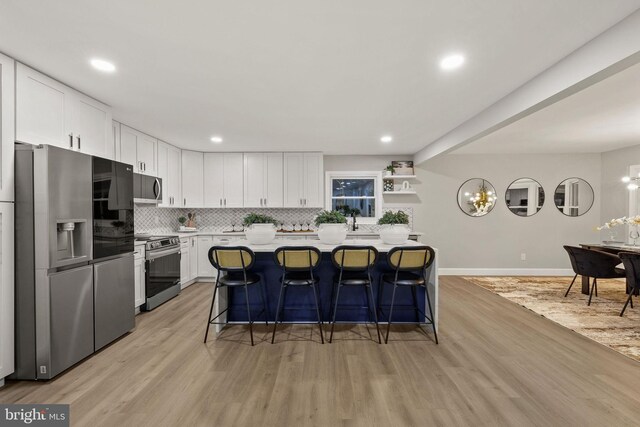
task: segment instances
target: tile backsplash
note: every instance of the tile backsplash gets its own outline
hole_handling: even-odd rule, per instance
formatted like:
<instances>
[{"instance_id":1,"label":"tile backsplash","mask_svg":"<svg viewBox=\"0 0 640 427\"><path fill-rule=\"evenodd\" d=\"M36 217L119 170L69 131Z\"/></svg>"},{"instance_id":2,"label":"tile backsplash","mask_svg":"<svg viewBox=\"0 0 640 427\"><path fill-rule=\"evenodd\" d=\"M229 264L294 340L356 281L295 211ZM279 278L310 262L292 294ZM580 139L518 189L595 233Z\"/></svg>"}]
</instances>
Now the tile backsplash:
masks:
<instances>
[{"instance_id":1,"label":"tile backsplash","mask_svg":"<svg viewBox=\"0 0 640 427\"><path fill-rule=\"evenodd\" d=\"M134 225L136 233L164 234L174 232L179 228L178 217L185 216L189 213L195 213L195 219L198 229L207 232L218 232L231 230L234 223L236 228L240 226L244 217L252 212L268 215L287 225L292 224L312 224L316 216L322 209L312 208L235 208L219 209L211 208L189 209L159 208L150 206L136 205L134 212ZM383 208L383 212L390 210L403 210L410 218L410 226L413 230L413 208L409 207L401 208ZM375 231L378 227L377 225L359 224L359 231Z\"/></svg>"}]
</instances>

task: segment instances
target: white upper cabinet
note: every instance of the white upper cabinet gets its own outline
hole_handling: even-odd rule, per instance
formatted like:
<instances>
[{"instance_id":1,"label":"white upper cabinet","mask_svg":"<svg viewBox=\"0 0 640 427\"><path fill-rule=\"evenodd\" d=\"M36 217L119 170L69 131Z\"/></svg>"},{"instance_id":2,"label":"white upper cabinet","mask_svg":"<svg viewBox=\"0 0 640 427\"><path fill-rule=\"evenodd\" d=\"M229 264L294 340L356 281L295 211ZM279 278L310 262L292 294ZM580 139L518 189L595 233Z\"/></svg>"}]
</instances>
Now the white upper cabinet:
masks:
<instances>
[{"instance_id":1,"label":"white upper cabinet","mask_svg":"<svg viewBox=\"0 0 640 427\"><path fill-rule=\"evenodd\" d=\"M15 122L14 107L15 94L14 77L14 62L12 59L0 54L0 202L10 201L14 201L14 150L15 130L14 126Z\"/></svg>"},{"instance_id":2,"label":"white upper cabinet","mask_svg":"<svg viewBox=\"0 0 640 427\"><path fill-rule=\"evenodd\" d=\"M323 157L322 153L284 153L284 207L308 207L319 208L324 206L323 193Z\"/></svg>"},{"instance_id":3,"label":"white upper cabinet","mask_svg":"<svg viewBox=\"0 0 640 427\"><path fill-rule=\"evenodd\" d=\"M110 159L114 159L114 150L112 132L112 126L111 109L105 105L86 96L79 96L73 100L71 111L71 127L68 134L72 135L73 143L73 149L92 155Z\"/></svg>"},{"instance_id":4,"label":"white upper cabinet","mask_svg":"<svg viewBox=\"0 0 640 427\"><path fill-rule=\"evenodd\" d=\"M283 207L283 153L244 153L244 207Z\"/></svg>"},{"instance_id":5,"label":"white upper cabinet","mask_svg":"<svg viewBox=\"0 0 640 427\"><path fill-rule=\"evenodd\" d=\"M152 176L157 176L156 156L157 150L157 139L125 125L121 125L120 136L120 147L119 151L120 155L119 161L134 165L134 172Z\"/></svg>"},{"instance_id":6,"label":"white upper cabinet","mask_svg":"<svg viewBox=\"0 0 640 427\"><path fill-rule=\"evenodd\" d=\"M162 179L162 186L163 202L158 206L163 207L177 207L182 206L181 171L181 150L169 144L158 140L157 153L157 167L158 177Z\"/></svg>"},{"instance_id":7,"label":"white upper cabinet","mask_svg":"<svg viewBox=\"0 0 640 427\"><path fill-rule=\"evenodd\" d=\"M18 62L16 69L16 141L33 144L48 144L106 158L113 158L112 133L112 113L111 108Z\"/></svg>"},{"instance_id":8,"label":"white upper cabinet","mask_svg":"<svg viewBox=\"0 0 640 427\"><path fill-rule=\"evenodd\" d=\"M204 157L202 152L182 150L181 158L182 168L182 202L179 206L194 208L199 208L204 206Z\"/></svg>"},{"instance_id":9,"label":"white upper cabinet","mask_svg":"<svg viewBox=\"0 0 640 427\"><path fill-rule=\"evenodd\" d=\"M243 153L204 153L204 207L243 207Z\"/></svg>"}]
</instances>

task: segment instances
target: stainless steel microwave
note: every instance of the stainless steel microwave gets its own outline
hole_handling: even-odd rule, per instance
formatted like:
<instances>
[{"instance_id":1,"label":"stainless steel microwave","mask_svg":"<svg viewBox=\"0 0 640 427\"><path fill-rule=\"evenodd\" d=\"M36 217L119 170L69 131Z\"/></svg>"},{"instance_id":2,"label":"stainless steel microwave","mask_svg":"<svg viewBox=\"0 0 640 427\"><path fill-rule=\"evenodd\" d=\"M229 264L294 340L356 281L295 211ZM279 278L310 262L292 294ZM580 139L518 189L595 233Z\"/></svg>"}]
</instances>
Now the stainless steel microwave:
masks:
<instances>
[{"instance_id":1,"label":"stainless steel microwave","mask_svg":"<svg viewBox=\"0 0 640 427\"><path fill-rule=\"evenodd\" d=\"M134 196L134 203L158 204L162 202L162 180L159 178L135 173L133 174Z\"/></svg>"}]
</instances>

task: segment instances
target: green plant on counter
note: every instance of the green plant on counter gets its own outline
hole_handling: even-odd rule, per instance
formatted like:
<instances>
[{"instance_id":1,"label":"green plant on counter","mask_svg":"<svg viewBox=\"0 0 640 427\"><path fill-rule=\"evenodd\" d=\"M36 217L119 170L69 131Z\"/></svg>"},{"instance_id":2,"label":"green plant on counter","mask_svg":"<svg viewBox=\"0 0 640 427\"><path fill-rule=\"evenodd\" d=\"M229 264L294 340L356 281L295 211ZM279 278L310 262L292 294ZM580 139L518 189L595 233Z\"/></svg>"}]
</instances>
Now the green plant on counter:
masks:
<instances>
[{"instance_id":1,"label":"green plant on counter","mask_svg":"<svg viewBox=\"0 0 640 427\"><path fill-rule=\"evenodd\" d=\"M395 173L395 169L394 166L390 165L386 167L385 170L391 172L389 173L393 174Z\"/></svg>"},{"instance_id":2,"label":"green plant on counter","mask_svg":"<svg viewBox=\"0 0 640 427\"><path fill-rule=\"evenodd\" d=\"M274 218L267 215L258 214L254 213L250 213L244 217L243 222L243 226L248 227L254 224L273 224L277 226L279 222Z\"/></svg>"},{"instance_id":3,"label":"green plant on counter","mask_svg":"<svg viewBox=\"0 0 640 427\"><path fill-rule=\"evenodd\" d=\"M184 226L185 222L186 224L187 218L183 216L182 217L181 215L178 219L178 221L180 224Z\"/></svg>"},{"instance_id":4,"label":"green plant on counter","mask_svg":"<svg viewBox=\"0 0 640 427\"><path fill-rule=\"evenodd\" d=\"M382 217L378 221L378 225L386 225L405 224L409 224L409 216L405 212L398 210L397 212L389 211L385 212Z\"/></svg>"},{"instance_id":5,"label":"green plant on counter","mask_svg":"<svg viewBox=\"0 0 640 427\"><path fill-rule=\"evenodd\" d=\"M325 211L327 210L321 212L316 216L315 221L315 225L318 226L321 224L336 224L347 223L347 219L343 214L337 211Z\"/></svg>"}]
</instances>

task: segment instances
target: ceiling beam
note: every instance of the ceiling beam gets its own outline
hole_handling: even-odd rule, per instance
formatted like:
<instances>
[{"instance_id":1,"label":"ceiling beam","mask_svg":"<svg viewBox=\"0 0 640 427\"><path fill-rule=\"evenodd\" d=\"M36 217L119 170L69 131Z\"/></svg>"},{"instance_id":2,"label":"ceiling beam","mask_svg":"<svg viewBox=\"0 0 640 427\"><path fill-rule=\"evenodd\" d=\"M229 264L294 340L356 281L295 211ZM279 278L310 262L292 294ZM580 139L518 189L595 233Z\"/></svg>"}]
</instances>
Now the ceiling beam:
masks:
<instances>
[{"instance_id":1,"label":"ceiling beam","mask_svg":"<svg viewBox=\"0 0 640 427\"><path fill-rule=\"evenodd\" d=\"M438 139L432 142L414 155L414 163L419 164L441 154L445 154L474 141L573 94L631 66L640 62L640 9L576 50L508 95Z\"/></svg>"}]
</instances>

